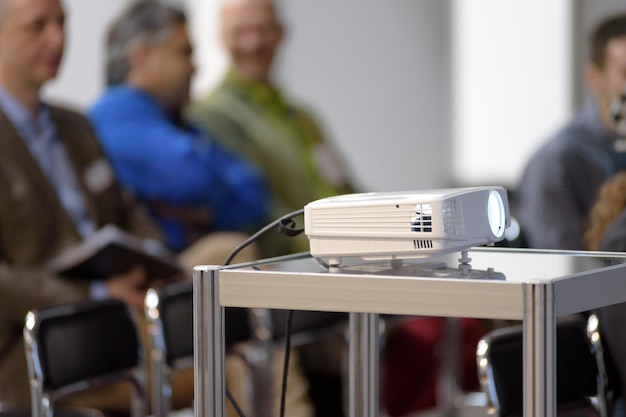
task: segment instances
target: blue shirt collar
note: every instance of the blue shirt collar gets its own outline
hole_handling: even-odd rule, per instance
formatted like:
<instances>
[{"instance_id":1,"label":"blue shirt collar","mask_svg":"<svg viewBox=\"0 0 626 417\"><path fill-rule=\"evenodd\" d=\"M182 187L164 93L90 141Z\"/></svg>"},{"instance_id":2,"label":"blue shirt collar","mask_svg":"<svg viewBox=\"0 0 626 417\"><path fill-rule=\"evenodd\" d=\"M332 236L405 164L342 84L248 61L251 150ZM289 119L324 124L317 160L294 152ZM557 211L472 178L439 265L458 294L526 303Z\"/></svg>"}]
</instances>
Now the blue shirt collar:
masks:
<instances>
[{"instance_id":1,"label":"blue shirt collar","mask_svg":"<svg viewBox=\"0 0 626 417\"><path fill-rule=\"evenodd\" d=\"M0 85L0 108L5 114L18 131L23 138L31 138L34 134L34 130L43 128L52 124L48 107L42 103L39 104L39 111L36 119L32 116L27 108L16 98Z\"/></svg>"}]
</instances>

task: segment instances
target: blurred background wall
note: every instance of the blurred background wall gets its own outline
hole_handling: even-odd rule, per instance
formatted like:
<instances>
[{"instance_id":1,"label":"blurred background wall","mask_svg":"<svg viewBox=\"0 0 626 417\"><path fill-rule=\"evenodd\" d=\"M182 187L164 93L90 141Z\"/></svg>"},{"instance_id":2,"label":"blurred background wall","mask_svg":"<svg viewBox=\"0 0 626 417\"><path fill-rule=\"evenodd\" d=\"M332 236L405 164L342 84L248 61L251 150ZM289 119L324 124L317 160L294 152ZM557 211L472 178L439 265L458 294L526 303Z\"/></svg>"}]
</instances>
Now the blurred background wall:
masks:
<instances>
[{"instance_id":1,"label":"blurred background wall","mask_svg":"<svg viewBox=\"0 0 626 417\"><path fill-rule=\"evenodd\" d=\"M586 35L594 23L611 12L626 11L624 0L314 0L282 0L281 9L288 31L278 62L276 79L295 99L311 108L345 155L352 172L365 191L382 191L474 185L501 185L514 187L531 152L575 110L587 96L582 77L587 48ZM46 97L84 110L103 89L103 49L105 28L128 0L64 0L68 18L68 48L60 77L46 88ZM207 92L216 83L228 63L217 39L216 11L219 0L169 0L186 8L191 18L190 25L198 68L193 92L196 96Z\"/></svg>"}]
</instances>

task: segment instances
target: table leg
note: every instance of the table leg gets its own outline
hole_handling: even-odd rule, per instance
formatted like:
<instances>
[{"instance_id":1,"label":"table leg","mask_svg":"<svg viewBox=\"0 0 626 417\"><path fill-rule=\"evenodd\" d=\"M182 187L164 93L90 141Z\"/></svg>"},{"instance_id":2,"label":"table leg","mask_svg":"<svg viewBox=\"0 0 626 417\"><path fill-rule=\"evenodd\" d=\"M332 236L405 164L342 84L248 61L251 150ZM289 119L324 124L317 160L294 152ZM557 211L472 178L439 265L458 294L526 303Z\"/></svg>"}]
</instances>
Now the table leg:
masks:
<instances>
[{"instance_id":1,"label":"table leg","mask_svg":"<svg viewBox=\"0 0 626 417\"><path fill-rule=\"evenodd\" d=\"M213 269L194 269L193 283L194 287L194 391L194 417L224 417L224 398L225 394L224 381L224 323L223 316L224 310L219 303L219 291L217 266Z\"/></svg>"},{"instance_id":2,"label":"table leg","mask_svg":"<svg viewBox=\"0 0 626 417\"><path fill-rule=\"evenodd\" d=\"M556 323L553 300L553 286L549 284L526 284L524 290L524 296L525 310L523 324L523 337L524 341L523 352L524 380L523 384L524 390L524 417L544 417L556 415Z\"/></svg>"},{"instance_id":3,"label":"table leg","mask_svg":"<svg viewBox=\"0 0 626 417\"><path fill-rule=\"evenodd\" d=\"M379 410L379 318L378 314L364 313L350 313L350 372L349 413L350 417L377 417Z\"/></svg>"},{"instance_id":4,"label":"table leg","mask_svg":"<svg viewBox=\"0 0 626 417\"><path fill-rule=\"evenodd\" d=\"M459 354L460 350L459 319L454 317L446 317L444 324L442 346L443 350L441 368L440 379L437 394L437 406L440 410L441 417L456 417L459 413L457 401L460 396L462 391L459 386L460 374Z\"/></svg>"}]
</instances>

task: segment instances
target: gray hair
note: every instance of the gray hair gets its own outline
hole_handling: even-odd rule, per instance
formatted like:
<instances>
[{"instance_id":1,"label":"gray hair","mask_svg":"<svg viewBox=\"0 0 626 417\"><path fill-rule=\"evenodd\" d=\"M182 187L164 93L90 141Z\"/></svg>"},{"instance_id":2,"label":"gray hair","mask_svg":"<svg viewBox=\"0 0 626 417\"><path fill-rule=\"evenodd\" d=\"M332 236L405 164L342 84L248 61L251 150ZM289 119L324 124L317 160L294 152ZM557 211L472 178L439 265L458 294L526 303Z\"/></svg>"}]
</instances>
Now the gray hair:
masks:
<instances>
[{"instance_id":1,"label":"gray hair","mask_svg":"<svg viewBox=\"0 0 626 417\"><path fill-rule=\"evenodd\" d=\"M156 0L141 0L136 2L123 13L110 27L107 37L106 77L108 86L125 83L129 69L128 55L131 49L138 45L153 45L161 43L167 40L171 33L172 26L177 23L185 24L187 20L184 12L178 8L160 3Z\"/></svg>"}]
</instances>

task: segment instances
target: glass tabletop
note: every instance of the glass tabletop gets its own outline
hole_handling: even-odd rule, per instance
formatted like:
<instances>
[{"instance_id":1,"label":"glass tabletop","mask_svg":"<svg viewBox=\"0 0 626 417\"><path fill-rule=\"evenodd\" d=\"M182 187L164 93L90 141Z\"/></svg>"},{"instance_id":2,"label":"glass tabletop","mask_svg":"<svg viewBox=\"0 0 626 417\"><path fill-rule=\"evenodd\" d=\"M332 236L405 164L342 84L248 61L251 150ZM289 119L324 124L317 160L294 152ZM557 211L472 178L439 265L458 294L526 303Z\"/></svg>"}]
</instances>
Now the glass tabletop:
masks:
<instances>
[{"instance_id":1,"label":"glass tabletop","mask_svg":"<svg viewBox=\"0 0 626 417\"><path fill-rule=\"evenodd\" d=\"M227 266L226 269L253 268L263 270L284 272L382 275L395 276L414 276L440 278L479 279L510 281L526 281L530 278L541 280L549 280L620 264L626 262L626 253L529 249L493 247L475 247L469 249L464 258L461 252L432 257L395 260L366 260L359 258L343 258L340 267L329 267L323 259L316 259L305 253L266 259L254 262ZM463 267L466 263L470 268Z\"/></svg>"}]
</instances>

